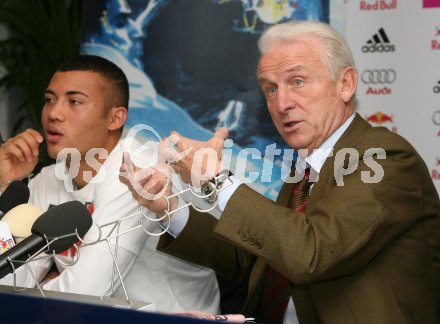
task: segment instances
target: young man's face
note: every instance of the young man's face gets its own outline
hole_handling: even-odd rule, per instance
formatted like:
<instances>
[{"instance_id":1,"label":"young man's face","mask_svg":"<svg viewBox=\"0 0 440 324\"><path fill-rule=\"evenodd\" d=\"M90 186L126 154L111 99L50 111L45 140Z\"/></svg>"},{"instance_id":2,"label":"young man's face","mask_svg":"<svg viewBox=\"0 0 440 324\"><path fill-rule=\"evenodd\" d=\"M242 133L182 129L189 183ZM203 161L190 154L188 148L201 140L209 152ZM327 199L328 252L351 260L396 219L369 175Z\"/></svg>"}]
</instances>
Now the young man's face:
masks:
<instances>
[{"instance_id":1,"label":"young man's face","mask_svg":"<svg viewBox=\"0 0 440 324\"><path fill-rule=\"evenodd\" d=\"M60 151L65 148L75 148L80 151L82 158L92 148L105 148L108 152L112 149L110 140L108 127L109 123L109 115L106 111L106 95L109 95L109 90L105 79L98 74L93 72L83 71L71 71L67 72L56 72L53 76L45 92L45 102L42 114L42 123L44 128L49 157L56 158Z\"/></svg>"},{"instance_id":2,"label":"young man's face","mask_svg":"<svg viewBox=\"0 0 440 324\"><path fill-rule=\"evenodd\" d=\"M323 59L323 47L317 39L310 37L306 37L289 44L275 44L261 59L259 65L259 81L266 98L270 114L279 133L290 147L296 150L305 149L312 150L319 147L352 113L347 108L341 94L341 87L339 81L332 80L329 70Z\"/></svg>"}]
</instances>

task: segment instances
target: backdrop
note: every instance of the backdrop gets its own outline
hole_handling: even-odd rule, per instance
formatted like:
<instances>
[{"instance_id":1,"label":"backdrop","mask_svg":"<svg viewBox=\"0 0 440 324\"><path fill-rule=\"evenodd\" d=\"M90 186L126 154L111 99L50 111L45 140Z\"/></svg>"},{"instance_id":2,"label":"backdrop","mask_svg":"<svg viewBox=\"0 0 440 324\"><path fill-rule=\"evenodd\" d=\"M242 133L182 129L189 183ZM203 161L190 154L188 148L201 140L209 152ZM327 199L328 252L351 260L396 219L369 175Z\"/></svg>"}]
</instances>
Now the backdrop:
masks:
<instances>
[{"instance_id":1,"label":"backdrop","mask_svg":"<svg viewBox=\"0 0 440 324\"><path fill-rule=\"evenodd\" d=\"M412 143L424 159L430 171L438 192L440 192L440 30L440 0L369 0L359 1L344 1L345 35L353 52L360 76L357 95L360 103L360 114L373 125L387 127L400 134Z\"/></svg>"},{"instance_id":2,"label":"backdrop","mask_svg":"<svg viewBox=\"0 0 440 324\"><path fill-rule=\"evenodd\" d=\"M271 24L290 19L310 19L328 21L329 0L151 0L110 0L84 2L84 28L81 52L103 56L118 64L128 76L131 96L126 130L138 124L146 125L140 135L153 139L159 139L174 130L188 137L204 140L209 139L216 128L224 126L229 128L231 141L225 143L232 160L232 172L238 160L247 161L247 170L242 179L246 182L254 181L250 185L271 199L275 197L282 183L280 176L283 157L288 162L290 153L275 130L256 81L256 71L258 56L256 42L263 29ZM275 157L275 164L271 165L271 156Z\"/></svg>"}]
</instances>

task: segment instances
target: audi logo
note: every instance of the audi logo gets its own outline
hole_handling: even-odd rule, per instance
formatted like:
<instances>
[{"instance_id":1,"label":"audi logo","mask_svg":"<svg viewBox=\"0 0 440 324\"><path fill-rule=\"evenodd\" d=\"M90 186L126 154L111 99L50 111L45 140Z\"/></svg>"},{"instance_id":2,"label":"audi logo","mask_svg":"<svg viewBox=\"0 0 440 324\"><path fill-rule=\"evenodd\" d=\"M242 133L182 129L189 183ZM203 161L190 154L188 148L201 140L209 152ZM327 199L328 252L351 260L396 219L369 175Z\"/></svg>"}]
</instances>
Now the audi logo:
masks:
<instances>
[{"instance_id":1,"label":"audi logo","mask_svg":"<svg viewBox=\"0 0 440 324\"><path fill-rule=\"evenodd\" d=\"M374 69L372 70L364 70L361 75L361 79L363 83L368 84L386 84L393 83L396 79L396 72L392 69Z\"/></svg>"},{"instance_id":2,"label":"audi logo","mask_svg":"<svg viewBox=\"0 0 440 324\"><path fill-rule=\"evenodd\" d=\"M436 111L433 115L432 119L434 124L438 125L439 127L440 125L440 111Z\"/></svg>"}]
</instances>

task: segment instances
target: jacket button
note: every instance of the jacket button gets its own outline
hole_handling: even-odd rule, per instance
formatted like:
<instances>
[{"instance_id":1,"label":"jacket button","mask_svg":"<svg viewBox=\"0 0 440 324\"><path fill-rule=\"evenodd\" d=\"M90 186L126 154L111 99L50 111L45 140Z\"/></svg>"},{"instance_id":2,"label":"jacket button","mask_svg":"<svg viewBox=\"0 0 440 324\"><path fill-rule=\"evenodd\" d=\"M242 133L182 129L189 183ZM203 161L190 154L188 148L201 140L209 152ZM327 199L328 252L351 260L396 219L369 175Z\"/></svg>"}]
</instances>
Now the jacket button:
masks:
<instances>
[{"instance_id":1,"label":"jacket button","mask_svg":"<svg viewBox=\"0 0 440 324\"><path fill-rule=\"evenodd\" d=\"M249 238L249 244L251 245L255 244L256 240L255 236L253 235L252 234Z\"/></svg>"},{"instance_id":2,"label":"jacket button","mask_svg":"<svg viewBox=\"0 0 440 324\"><path fill-rule=\"evenodd\" d=\"M261 249L263 246L263 242L261 240L257 240L255 243L255 247L258 249Z\"/></svg>"},{"instance_id":3,"label":"jacket button","mask_svg":"<svg viewBox=\"0 0 440 324\"><path fill-rule=\"evenodd\" d=\"M243 241L247 241L249 238L249 234L248 232L244 232L241 234L241 238Z\"/></svg>"}]
</instances>

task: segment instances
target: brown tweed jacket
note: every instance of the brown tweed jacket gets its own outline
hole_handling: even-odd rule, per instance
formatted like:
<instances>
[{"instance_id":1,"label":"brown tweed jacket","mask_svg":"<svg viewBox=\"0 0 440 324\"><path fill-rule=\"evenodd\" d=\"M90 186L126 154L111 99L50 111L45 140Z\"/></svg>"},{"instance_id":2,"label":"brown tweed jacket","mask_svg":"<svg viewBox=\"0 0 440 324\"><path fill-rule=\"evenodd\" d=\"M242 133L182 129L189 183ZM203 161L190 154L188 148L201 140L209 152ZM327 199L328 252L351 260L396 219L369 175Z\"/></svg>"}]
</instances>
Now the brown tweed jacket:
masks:
<instances>
[{"instance_id":1,"label":"brown tweed jacket","mask_svg":"<svg viewBox=\"0 0 440 324\"><path fill-rule=\"evenodd\" d=\"M205 214L191 212L188 224L176 240L167 235L161 238L158 248L166 252L212 268L229 279L248 281L248 295L242 312L250 317L257 314L267 263L289 278L296 310L301 323L440 323L440 211L439 198L425 163L410 144L402 138L381 127L372 127L357 114L355 119L336 144L333 153L326 161L312 190L306 213L297 213L285 207L292 184L287 184L282 188L276 203L261 196L247 186L241 185L231 197L219 221ZM360 155L355 159L343 158L344 148L355 148ZM382 176L383 169L382 181L371 181Z\"/></svg>"}]
</instances>

